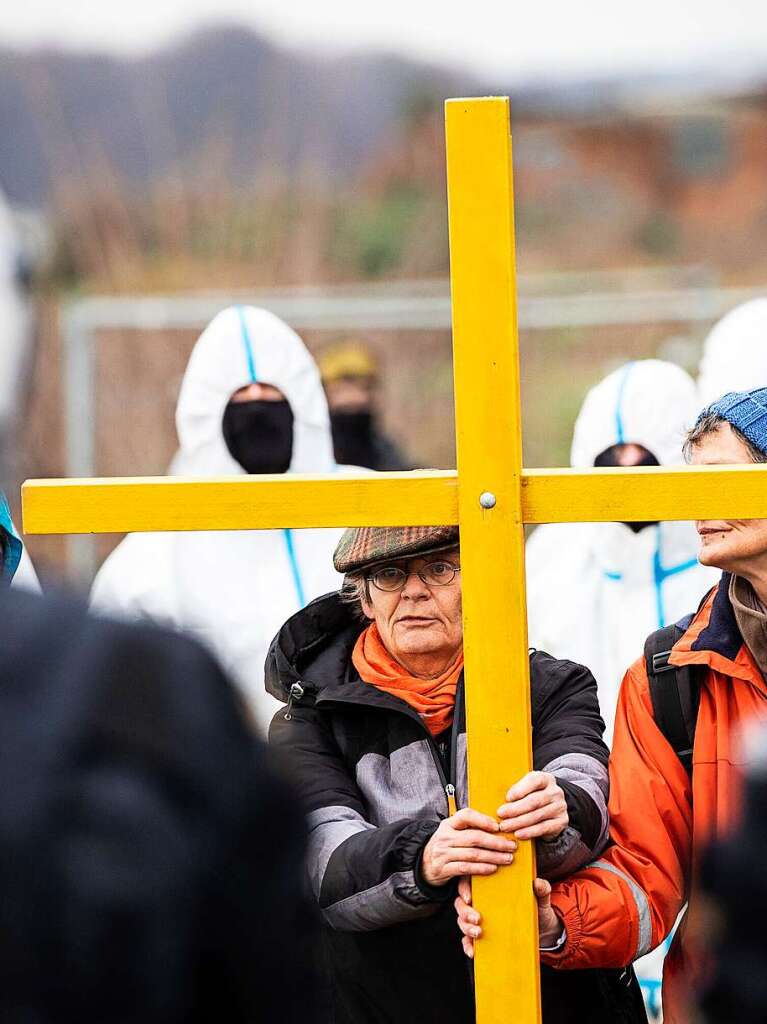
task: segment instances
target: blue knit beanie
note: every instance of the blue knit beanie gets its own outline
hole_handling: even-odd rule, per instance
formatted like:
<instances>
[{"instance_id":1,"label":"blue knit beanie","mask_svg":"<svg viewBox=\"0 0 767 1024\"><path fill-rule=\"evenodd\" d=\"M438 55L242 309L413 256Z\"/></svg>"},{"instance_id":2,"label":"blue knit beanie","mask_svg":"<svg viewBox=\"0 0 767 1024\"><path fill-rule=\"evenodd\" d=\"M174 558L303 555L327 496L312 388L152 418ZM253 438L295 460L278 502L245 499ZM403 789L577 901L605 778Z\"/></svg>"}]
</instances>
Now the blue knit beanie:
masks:
<instances>
[{"instance_id":1,"label":"blue knit beanie","mask_svg":"<svg viewBox=\"0 0 767 1024\"><path fill-rule=\"evenodd\" d=\"M759 388L746 392L731 392L711 404L699 415L699 421L705 414L714 413L719 415L742 433L755 448L767 455L767 388Z\"/></svg>"}]
</instances>

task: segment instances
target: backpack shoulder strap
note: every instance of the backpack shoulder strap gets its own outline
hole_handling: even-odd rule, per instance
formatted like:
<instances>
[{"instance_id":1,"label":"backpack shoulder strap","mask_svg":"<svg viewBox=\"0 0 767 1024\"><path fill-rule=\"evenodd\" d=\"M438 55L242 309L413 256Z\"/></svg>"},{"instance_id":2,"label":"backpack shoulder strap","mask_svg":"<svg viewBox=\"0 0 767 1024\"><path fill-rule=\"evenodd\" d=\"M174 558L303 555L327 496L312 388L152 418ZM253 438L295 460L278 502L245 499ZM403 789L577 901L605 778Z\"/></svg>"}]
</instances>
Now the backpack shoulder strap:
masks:
<instances>
[{"instance_id":1,"label":"backpack shoulder strap","mask_svg":"<svg viewBox=\"0 0 767 1024\"><path fill-rule=\"evenodd\" d=\"M654 717L660 730L674 750L689 776L692 774L692 755L700 692L696 671L693 666L676 666L669 664L669 656L674 645L681 637L689 624L690 618L653 632L646 640L644 651Z\"/></svg>"}]
</instances>

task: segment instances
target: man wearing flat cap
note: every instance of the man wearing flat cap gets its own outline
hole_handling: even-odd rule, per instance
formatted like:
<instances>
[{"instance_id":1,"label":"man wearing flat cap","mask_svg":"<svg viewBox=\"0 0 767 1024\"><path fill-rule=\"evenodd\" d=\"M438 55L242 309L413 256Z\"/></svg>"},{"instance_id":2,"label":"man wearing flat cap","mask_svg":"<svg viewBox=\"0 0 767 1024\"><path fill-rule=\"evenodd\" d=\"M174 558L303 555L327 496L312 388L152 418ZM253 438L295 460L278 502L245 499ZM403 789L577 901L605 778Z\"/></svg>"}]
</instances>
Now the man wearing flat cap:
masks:
<instances>
[{"instance_id":1,"label":"man wearing flat cap","mask_svg":"<svg viewBox=\"0 0 767 1024\"><path fill-rule=\"evenodd\" d=\"M333 564L345 577L343 590L318 599L287 621L273 642L266 663L266 688L287 705L273 719L269 739L284 752L303 799L310 832L308 867L311 884L325 924L322 953L333 1022L447 1021L471 1024L475 1002L452 906L458 878L508 870L519 842L535 840L539 875L552 879L564 877L599 854L607 838L607 756L594 679L586 668L536 652L531 654L534 771L499 792L497 818L468 807L459 536L457 526L347 529L336 550ZM618 1003L642 1006L637 987L610 971L557 973L543 968L544 1021L614 1020Z\"/></svg>"}]
</instances>

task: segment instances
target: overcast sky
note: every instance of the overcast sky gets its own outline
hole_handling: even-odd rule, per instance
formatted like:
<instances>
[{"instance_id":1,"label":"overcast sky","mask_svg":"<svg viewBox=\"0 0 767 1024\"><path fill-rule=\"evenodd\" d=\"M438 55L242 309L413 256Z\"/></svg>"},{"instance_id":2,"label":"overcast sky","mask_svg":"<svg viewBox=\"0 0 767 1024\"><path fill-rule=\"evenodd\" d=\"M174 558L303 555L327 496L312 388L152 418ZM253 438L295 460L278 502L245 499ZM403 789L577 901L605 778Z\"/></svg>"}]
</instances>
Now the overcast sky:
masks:
<instances>
[{"instance_id":1,"label":"overcast sky","mask_svg":"<svg viewBox=\"0 0 767 1024\"><path fill-rule=\"evenodd\" d=\"M463 4L445 0L129 0L0 0L0 43L30 45L41 43L135 52L150 50L203 24L227 19L241 21L288 45L338 51L363 48L392 49L408 55L466 66L486 75L500 75L504 81L533 74L609 73L624 70L665 69L701 63L764 59L767 70L767 0L527 0L477 0Z\"/></svg>"}]
</instances>

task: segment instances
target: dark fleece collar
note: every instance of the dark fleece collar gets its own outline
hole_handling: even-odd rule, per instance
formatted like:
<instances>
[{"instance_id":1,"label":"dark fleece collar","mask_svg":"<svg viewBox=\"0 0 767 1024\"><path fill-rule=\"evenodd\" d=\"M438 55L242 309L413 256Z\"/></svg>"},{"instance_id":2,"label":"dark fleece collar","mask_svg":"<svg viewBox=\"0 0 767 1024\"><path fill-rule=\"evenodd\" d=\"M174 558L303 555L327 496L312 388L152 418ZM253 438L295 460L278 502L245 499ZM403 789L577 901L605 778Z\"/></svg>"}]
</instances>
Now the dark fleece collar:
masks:
<instances>
[{"instance_id":1,"label":"dark fleece collar","mask_svg":"<svg viewBox=\"0 0 767 1024\"><path fill-rule=\"evenodd\" d=\"M282 702L287 702L291 684L299 681L305 686L308 682L315 690L342 684L345 680L353 646L366 623L356 616L354 607L342 601L337 591L316 599L285 622L271 644L265 666L265 685L268 692Z\"/></svg>"},{"instance_id":2,"label":"dark fleece collar","mask_svg":"<svg viewBox=\"0 0 767 1024\"><path fill-rule=\"evenodd\" d=\"M691 651L712 651L729 660L734 661L743 645L743 638L736 621L729 595L731 574L723 573L712 604L708 623L690 647Z\"/></svg>"}]
</instances>

